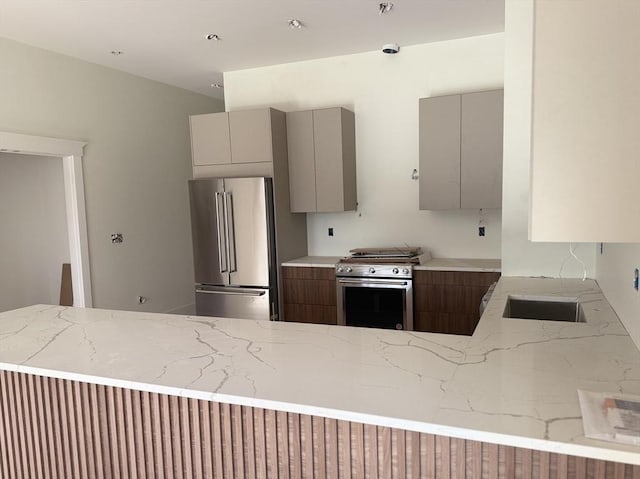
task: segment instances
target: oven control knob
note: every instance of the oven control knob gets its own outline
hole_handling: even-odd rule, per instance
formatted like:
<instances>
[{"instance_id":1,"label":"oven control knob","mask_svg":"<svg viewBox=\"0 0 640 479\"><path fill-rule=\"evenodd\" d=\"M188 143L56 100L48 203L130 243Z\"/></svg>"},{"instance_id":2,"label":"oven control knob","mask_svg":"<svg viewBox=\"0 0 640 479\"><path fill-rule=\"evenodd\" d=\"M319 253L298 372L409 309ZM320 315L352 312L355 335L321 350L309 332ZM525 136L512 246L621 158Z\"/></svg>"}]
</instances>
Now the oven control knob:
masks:
<instances>
[{"instance_id":1,"label":"oven control knob","mask_svg":"<svg viewBox=\"0 0 640 479\"><path fill-rule=\"evenodd\" d=\"M351 273L353 271L351 267L347 266L345 271L347 272L345 273Z\"/></svg>"},{"instance_id":2,"label":"oven control knob","mask_svg":"<svg viewBox=\"0 0 640 479\"><path fill-rule=\"evenodd\" d=\"M393 268L392 272L393 274L397 274L399 273L399 269L397 268Z\"/></svg>"},{"instance_id":3,"label":"oven control knob","mask_svg":"<svg viewBox=\"0 0 640 479\"><path fill-rule=\"evenodd\" d=\"M338 266L336 270L338 273L342 273L343 272L343 268L339 266L339 268Z\"/></svg>"},{"instance_id":4,"label":"oven control knob","mask_svg":"<svg viewBox=\"0 0 640 479\"><path fill-rule=\"evenodd\" d=\"M368 271L370 274L374 274L376 270L374 269L376 268L370 267Z\"/></svg>"},{"instance_id":5,"label":"oven control knob","mask_svg":"<svg viewBox=\"0 0 640 479\"><path fill-rule=\"evenodd\" d=\"M404 268L402 271L402 273L407 275L408 273L409 275L410 271L408 268Z\"/></svg>"}]
</instances>

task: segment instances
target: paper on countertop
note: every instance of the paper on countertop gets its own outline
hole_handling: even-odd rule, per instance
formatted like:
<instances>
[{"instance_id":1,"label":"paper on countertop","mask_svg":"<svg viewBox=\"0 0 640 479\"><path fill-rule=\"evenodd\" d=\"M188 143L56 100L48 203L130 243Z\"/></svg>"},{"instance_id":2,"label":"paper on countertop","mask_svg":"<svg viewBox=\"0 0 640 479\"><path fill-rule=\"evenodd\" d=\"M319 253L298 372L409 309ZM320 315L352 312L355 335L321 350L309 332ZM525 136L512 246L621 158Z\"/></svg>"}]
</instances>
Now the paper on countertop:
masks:
<instances>
[{"instance_id":1,"label":"paper on countertop","mask_svg":"<svg viewBox=\"0 0 640 479\"><path fill-rule=\"evenodd\" d=\"M578 394L582 413L585 436L591 438L636 445L640 445L640 396L634 396L625 394L596 392L578 390Z\"/></svg>"}]
</instances>

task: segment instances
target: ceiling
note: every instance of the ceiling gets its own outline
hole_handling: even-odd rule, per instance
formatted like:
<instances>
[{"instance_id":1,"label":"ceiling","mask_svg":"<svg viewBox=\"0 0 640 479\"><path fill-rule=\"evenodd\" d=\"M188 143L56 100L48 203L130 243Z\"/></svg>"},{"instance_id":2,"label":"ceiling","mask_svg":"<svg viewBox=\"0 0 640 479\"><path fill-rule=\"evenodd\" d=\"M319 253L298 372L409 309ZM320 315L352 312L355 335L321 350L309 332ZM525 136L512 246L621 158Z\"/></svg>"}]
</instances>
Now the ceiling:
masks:
<instances>
[{"instance_id":1,"label":"ceiling","mask_svg":"<svg viewBox=\"0 0 640 479\"><path fill-rule=\"evenodd\" d=\"M387 42L405 46L504 31L504 0L394 0L391 11L383 15L378 14L379 0L0 0L0 36L208 95L223 98L222 90L210 86L222 82L222 72L297 61L378 50ZM291 29L287 20L298 19L305 25L303 29ZM206 40L205 36L211 33L219 35L220 41ZM122 55L113 55L111 51L122 51Z\"/></svg>"}]
</instances>

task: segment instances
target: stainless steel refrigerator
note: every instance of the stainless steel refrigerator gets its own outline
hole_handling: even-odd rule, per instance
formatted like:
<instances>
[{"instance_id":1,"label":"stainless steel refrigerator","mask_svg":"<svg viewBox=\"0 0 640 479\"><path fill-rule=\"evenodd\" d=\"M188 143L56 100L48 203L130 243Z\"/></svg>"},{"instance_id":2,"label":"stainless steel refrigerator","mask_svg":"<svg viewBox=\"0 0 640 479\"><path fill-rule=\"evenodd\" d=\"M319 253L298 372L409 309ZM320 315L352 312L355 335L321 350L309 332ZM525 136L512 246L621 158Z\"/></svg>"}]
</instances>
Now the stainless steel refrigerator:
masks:
<instances>
[{"instance_id":1,"label":"stainless steel refrigerator","mask_svg":"<svg viewBox=\"0 0 640 479\"><path fill-rule=\"evenodd\" d=\"M268 320L278 319L278 307L272 178L213 178L193 180L189 182L196 290L196 311L197 315Z\"/></svg>"}]
</instances>

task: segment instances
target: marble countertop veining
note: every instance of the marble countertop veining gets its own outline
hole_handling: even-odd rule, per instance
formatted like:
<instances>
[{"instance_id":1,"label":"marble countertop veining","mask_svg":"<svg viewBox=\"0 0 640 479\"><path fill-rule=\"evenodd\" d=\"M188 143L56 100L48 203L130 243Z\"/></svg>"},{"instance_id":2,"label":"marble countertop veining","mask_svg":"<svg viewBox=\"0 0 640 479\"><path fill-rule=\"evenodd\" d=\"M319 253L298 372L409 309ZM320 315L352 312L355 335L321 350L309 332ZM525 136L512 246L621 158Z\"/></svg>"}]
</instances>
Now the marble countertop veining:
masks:
<instances>
[{"instance_id":1,"label":"marble countertop veining","mask_svg":"<svg viewBox=\"0 0 640 479\"><path fill-rule=\"evenodd\" d=\"M640 354L594 281L502 277L473 337L372 329L73 308L39 305L0 314L0 369L4 369L197 398L316 415L569 454L640 464L640 448L584 438L576 389L640 394ZM569 323L501 318L508 294L576 296L581 299L587 323Z\"/></svg>"}]
</instances>

